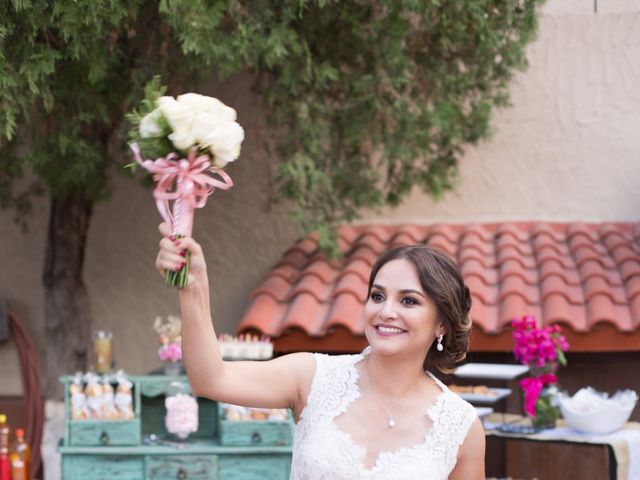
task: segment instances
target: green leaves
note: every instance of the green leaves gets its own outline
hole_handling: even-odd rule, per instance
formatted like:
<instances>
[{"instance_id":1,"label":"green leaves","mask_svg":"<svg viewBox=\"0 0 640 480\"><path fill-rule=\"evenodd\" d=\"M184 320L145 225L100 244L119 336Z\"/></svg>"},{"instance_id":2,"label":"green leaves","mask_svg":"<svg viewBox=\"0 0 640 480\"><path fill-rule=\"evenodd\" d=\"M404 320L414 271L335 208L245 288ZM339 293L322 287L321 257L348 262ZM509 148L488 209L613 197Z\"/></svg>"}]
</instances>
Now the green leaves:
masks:
<instances>
[{"instance_id":1,"label":"green leaves","mask_svg":"<svg viewBox=\"0 0 640 480\"><path fill-rule=\"evenodd\" d=\"M187 90L194 80L216 74L223 76L249 70L261 80L256 83L267 104L282 163L277 174L282 196L293 201L293 218L305 232L318 230L323 246L335 245L333 226L356 217L360 209L400 203L415 186L437 198L456 185L458 162L466 146L488 137L493 108L508 105L508 85L514 71L526 67L525 48L536 32L536 10L543 0L477 0L365 2L318 0L215 0L125 0L86 2L63 0L52 2L17 0L0 4L0 147L18 142L29 146L22 160L55 190L80 182L97 197L104 192L111 155L106 147L126 131L121 118L141 99L159 95L160 81L171 86L172 95ZM139 141L150 157L156 140L129 139ZM127 119L137 123L151 108L151 103ZM65 175L52 173L64 165Z\"/></svg>"}]
</instances>

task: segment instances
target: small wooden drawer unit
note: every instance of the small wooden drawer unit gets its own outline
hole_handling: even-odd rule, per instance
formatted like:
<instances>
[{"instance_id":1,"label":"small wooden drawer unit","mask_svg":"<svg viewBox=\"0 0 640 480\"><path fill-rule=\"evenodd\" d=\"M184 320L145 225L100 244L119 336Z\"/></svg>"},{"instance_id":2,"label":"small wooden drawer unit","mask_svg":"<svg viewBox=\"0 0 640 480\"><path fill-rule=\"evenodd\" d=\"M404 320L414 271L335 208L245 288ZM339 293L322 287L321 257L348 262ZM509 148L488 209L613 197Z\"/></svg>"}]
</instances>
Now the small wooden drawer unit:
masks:
<instances>
[{"instance_id":1,"label":"small wooden drawer unit","mask_svg":"<svg viewBox=\"0 0 640 480\"><path fill-rule=\"evenodd\" d=\"M70 420L69 376L60 379L65 385L65 432L59 448L62 458L62 480L288 480L290 471L293 430L293 423L290 413L287 420L231 421L224 420L219 403L198 397L198 430L182 442L167 433L164 420L166 413L165 398L178 392L186 393L190 391L186 376L169 377L162 375L128 376L133 385L133 404L135 417L130 420Z\"/></svg>"},{"instance_id":2,"label":"small wooden drawer unit","mask_svg":"<svg viewBox=\"0 0 640 480\"><path fill-rule=\"evenodd\" d=\"M151 480L218 480L218 467L217 456L213 455L204 456L186 455L167 455L163 456L147 456L145 459L145 478Z\"/></svg>"},{"instance_id":3,"label":"small wooden drawer unit","mask_svg":"<svg viewBox=\"0 0 640 480\"><path fill-rule=\"evenodd\" d=\"M280 421L275 422L267 421L232 421L220 420L220 445L231 446L287 446L292 444L292 427L290 422Z\"/></svg>"},{"instance_id":4,"label":"small wooden drawer unit","mask_svg":"<svg viewBox=\"0 0 640 480\"><path fill-rule=\"evenodd\" d=\"M69 421L69 445L80 446L123 446L136 445L140 444L140 419L134 419L132 420L81 420Z\"/></svg>"}]
</instances>

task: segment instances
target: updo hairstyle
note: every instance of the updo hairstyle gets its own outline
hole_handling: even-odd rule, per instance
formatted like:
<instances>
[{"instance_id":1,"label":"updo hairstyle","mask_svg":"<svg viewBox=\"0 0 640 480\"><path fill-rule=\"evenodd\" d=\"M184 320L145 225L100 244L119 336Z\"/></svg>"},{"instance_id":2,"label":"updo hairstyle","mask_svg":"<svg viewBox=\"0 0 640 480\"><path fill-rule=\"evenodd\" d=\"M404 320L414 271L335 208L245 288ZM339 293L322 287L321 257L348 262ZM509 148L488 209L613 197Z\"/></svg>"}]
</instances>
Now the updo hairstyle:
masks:
<instances>
[{"instance_id":1,"label":"updo hairstyle","mask_svg":"<svg viewBox=\"0 0 640 480\"><path fill-rule=\"evenodd\" d=\"M435 340L424 359L424 369L431 371L436 370L445 374L452 373L457 365L465 359L468 350L471 321L469 314L472 302L469 289L465 284L459 269L453 260L442 251L419 244L393 248L382 255L373 265L368 284L367 300L369 298L374 280L381 267L392 260L405 259L411 262L415 267L423 290L427 295L437 306L438 316L444 328L443 351L438 353Z\"/></svg>"}]
</instances>

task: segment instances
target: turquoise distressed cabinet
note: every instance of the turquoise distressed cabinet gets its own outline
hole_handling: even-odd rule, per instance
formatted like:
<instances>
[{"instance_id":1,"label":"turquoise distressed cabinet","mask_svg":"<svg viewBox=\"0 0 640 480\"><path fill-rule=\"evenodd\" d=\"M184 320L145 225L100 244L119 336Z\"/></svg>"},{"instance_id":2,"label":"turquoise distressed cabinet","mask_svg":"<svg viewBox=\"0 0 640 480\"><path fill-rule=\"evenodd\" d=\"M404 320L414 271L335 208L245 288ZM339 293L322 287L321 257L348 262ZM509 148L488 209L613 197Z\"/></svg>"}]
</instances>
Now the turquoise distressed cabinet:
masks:
<instances>
[{"instance_id":1,"label":"turquoise distressed cabinet","mask_svg":"<svg viewBox=\"0 0 640 480\"><path fill-rule=\"evenodd\" d=\"M175 391L177 381L181 390L189 390L186 376L173 377L151 375L147 376L132 376L135 418L130 420L70 420L69 377L62 377L61 382L65 384L65 435L59 448L62 456L62 475L64 480L283 480L289 479L292 442L292 422L229 422L221 419L219 406L214 402L199 398L199 429L184 442L163 441L168 437L164 424L165 411L164 398ZM153 434L158 441L149 441Z\"/></svg>"}]
</instances>

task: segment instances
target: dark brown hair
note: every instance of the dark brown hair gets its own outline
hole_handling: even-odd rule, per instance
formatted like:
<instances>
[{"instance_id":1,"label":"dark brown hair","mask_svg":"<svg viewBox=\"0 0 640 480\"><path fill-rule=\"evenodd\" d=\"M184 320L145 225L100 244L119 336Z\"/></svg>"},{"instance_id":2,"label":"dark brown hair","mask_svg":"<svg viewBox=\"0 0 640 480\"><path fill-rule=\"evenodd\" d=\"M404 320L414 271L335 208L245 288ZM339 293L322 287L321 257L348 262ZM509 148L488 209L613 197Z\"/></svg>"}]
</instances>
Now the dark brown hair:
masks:
<instances>
[{"instance_id":1,"label":"dark brown hair","mask_svg":"<svg viewBox=\"0 0 640 480\"><path fill-rule=\"evenodd\" d=\"M464 360L468 351L471 320L469 313L471 306L471 298L469 289L465 284L459 269L453 260L443 252L423 245L411 245L394 248L384 253L373 265L368 284L367 300L369 298L374 280L381 267L390 261L398 259L405 259L411 262L415 267L423 290L437 305L439 319L444 326L443 352L437 352L435 340L424 360L424 370L437 370L445 374L453 372L456 366Z\"/></svg>"}]
</instances>

